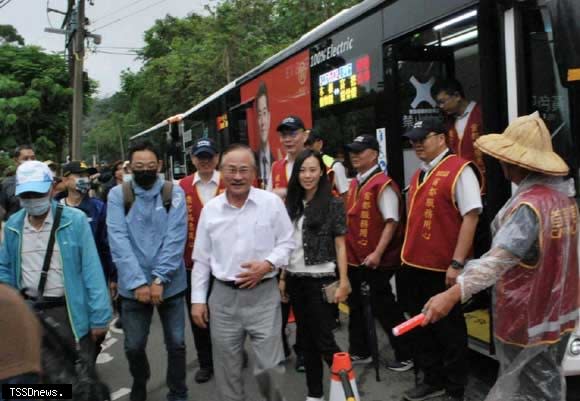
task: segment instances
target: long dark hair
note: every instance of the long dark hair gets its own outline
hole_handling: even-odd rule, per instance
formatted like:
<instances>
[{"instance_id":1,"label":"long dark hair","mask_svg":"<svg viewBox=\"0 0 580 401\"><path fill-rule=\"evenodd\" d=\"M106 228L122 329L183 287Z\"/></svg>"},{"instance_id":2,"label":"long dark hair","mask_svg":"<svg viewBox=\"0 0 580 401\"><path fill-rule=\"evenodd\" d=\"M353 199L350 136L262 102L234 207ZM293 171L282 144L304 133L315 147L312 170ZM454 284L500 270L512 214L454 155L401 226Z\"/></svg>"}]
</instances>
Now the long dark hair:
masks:
<instances>
[{"instance_id":1,"label":"long dark hair","mask_svg":"<svg viewBox=\"0 0 580 401\"><path fill-rule=\"evenodd\" d=\"M331 186L327 176L325 164L320 153L312 150L304 150L296 157L288 187L286 201L287 208L291 221L296 222L303 214L305 217L305 225L312 228L318 227L323 223L326 218L330 201L332 197ZM300 170L305 160L311 157L318 159L322 174L320 178L316 192L313 198L308 204L306 208L304 206L305 191L299 181Z\"/></svg>"}]
</instances>

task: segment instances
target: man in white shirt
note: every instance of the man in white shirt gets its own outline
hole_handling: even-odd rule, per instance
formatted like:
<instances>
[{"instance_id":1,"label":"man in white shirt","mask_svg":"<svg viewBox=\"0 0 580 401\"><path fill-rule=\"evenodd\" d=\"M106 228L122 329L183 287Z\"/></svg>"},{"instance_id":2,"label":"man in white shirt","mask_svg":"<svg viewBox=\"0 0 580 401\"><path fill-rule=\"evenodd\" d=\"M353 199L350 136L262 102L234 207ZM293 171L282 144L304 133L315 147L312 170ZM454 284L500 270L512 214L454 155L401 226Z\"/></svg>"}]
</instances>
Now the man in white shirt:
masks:
<instances>
[{"instance_id":1,"label":"man in white shirt","mask_svg":"<svg viewBox=\"0 0 580 401\"><path fill-rule=\"evenodd\" d=\"M255 98L257 122L259 145L259 149L256 155L258 163L258 177L260 181L260 187L265 188L269 183L269 176L271 167L275 159L270 147L269 138L269 133L271 120L271 116L269 108L269 102L267 88L265 82L260 82Z\"/></svg>"},{"instance_id":2,"label":"man in white shirt","mask_svg":"<svg viewBox=\"0 0 580 401\"><path fill-rule=\"evenodd\" d=\"M485 167L482 152L474 146L474 143L483 132L481 107L474 101L470 101L466 98L463 87L460 82L454 79L448 79L438 84L435 90L437 102L439 107L446 117L445 127L447 130L447 144L452 151L459 156L469 161L473 162L480 172L482 179L485 179ZM482 192L485 193L485 186L484 183Z\"/></svg>"},{"instance_id":3,"label":"man in white shirt","mask_svg":"<svg viewBox=\"0 0 580 401\"><path fill-rule=\"evenodd\" d=\"M280 295L275 277L279 268L287 265L289 256L294 246L292 239L293 227L283 203L278 196L252 187L256 174L255 158L250 148L244 145L233 145L224 152L221 167L226 191L206 204L202 211L197 230L193 259L195 266L192 273L192 318L199 327L206 327L210 323L215 377L220 401L245 401L242 373L243 349L246 336L250 339L255 353L258 373L271 372L284 358L280 334L281 324ZM209 300L207 298L211 275L215 278ZM267 397L267 389L261 388L263 395Z\"/></svg>"},{"instance_id":4,"label":"man in white shirt","mask_svg":"<svg viewBox=\"0 0 580 401\"><path fill-rule=\"evenodd\" d=\"M184 254L184 260L187 271L188 289L186 293L189 308L191 308L191 271L193 267L192 255L195 244L195 235L201 212L205 204L218 195L225 189L219 173L216 169L219 161L219 154L215 142L209 138L201 138L196 141L192 148L191 160L197 171L181 180L179 184L184 191L186 198L188 213L188 237ZM213 375L212 348L209 330L196 326L190 314L190 322L199 363L199 368L194 377L196 383L204 383L210 380Z\"/></svg>"}]
</instances>

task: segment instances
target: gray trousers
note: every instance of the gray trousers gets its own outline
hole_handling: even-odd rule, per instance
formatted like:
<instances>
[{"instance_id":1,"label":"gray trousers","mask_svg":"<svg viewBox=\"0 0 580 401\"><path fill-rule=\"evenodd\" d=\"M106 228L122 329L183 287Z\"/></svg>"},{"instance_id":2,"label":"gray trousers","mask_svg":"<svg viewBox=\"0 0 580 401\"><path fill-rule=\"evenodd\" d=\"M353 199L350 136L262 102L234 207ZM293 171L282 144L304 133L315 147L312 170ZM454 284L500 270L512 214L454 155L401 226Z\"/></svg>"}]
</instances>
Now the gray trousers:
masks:
<instances>
[{"instance_id":1,"label":"gray trousers","mask_svg":"<svg viewBox=\"0 0 580 401\"><path fill-rule=\"evenodd\" d=\"M263 396L269 401L281 398L272 378L276 376L278 366L283 359L283 348L281 336L281 316L280 297L276 279L272 279L252 289L234 289L216 280L208 302L210 314L210 329L213 348L213 363L219 401L245 401L242 371L244 342L248 336L256 358L256 367L255 372L259 379L258 384ZM265 375L270 378L264 382Z\"/></svg>"}]
</instances>

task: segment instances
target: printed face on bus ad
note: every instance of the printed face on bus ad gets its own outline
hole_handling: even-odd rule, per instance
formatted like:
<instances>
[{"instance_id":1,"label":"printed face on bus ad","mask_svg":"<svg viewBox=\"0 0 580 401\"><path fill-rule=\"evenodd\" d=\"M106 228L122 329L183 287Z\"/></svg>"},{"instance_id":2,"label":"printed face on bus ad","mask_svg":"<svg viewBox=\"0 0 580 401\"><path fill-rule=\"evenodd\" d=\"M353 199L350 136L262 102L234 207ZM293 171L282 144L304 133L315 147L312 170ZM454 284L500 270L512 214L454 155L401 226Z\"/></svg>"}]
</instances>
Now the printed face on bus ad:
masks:
<instances>
[{"instance_id":1,"label":"printed face on bus ad","mask_svg":"<svg viewBox=\"0 0 580 401\"><path fill-rule=\"evenodd\" d=\"M248 140L251 147L258 157L260 162L258 168L262 170L262 155L266 161L266 168L270 168L273 161L284 158L285 150L282 145L282 139L276 130L278 124L289 115L297 115L303 120L305 127L311 127L312 123L311 112L311 97L309 65L309 51L305 50L289 58L275 67L241 86L241 103L253 105L246 108Z\"/></svg>"}]
</instances>

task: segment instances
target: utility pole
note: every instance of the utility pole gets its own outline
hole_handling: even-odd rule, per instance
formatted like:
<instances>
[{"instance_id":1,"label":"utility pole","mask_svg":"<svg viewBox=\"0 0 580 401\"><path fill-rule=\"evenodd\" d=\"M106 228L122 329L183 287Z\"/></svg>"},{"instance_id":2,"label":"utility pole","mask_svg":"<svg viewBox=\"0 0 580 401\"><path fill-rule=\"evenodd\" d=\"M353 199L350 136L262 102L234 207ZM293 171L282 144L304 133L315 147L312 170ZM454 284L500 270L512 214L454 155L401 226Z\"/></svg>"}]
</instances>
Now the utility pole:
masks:
<instances>
[{"instance_id":1,"label":"utility pole","mask_svg":"<svg viewBox=\"0 0 580 401\"><path fill-rule=\"evenodd\" d=\"M80 160L81 156L81 142L82 130L83 108L83 69L85 50L84 46L85 34L85 0L78 0L76 16L77 18L76 31L72 43L73 71L73 96L72 119L72 130L71 147L70 152L72 160Z\"/></svg>"},{"instance_id":2,"label":"utility pole","mask_svg":"<svg viewBox=\"0 0 580 401\"><path fill-rule=\"evenodd\" d=\"M76 7L75 0L68 0L68 8L66 12L59 11L51 8L47 8L47 12L56 12L65 16L61 29L49 28L45 28L45 32L61 34L65 35L65 42L68 53L68 63L70 78L70 83L73 90L73 100L71 110L71 117L69 127L69 155L72 160L79 160L81 156L82 121L83 115L83 98L84 78L83 69L85 50L84 42L87 37L93 40L96 45L100 44L102 39L100 35L87 32L85 28L86 21L85 14L85 0L76 0Z\"/></svg>"}]
</instances>

